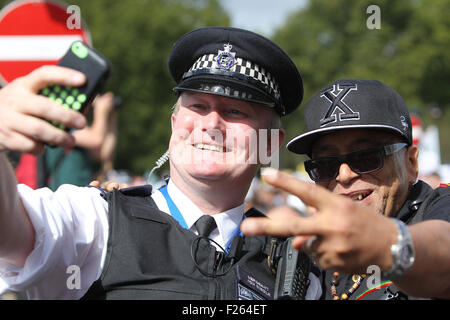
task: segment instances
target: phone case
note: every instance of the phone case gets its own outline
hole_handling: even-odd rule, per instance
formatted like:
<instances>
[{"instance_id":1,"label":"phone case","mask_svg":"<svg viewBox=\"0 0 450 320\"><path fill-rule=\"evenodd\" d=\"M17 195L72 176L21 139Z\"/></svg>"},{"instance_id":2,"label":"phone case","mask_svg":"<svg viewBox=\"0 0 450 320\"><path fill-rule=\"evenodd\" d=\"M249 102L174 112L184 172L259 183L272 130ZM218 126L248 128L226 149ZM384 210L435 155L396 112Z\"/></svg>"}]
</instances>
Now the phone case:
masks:
<instances>
[{"instance_id":1,"label":"phone case","mask_svg":"<svg viewBox=\"0 0 450 320\"><path fill-rule=\"evenodd\" d=\"M89 105L94 98L104 86L110 73L110 62L98 52L81 41L75 41L57 65L70 68L80 71L85 74L87 78L86 83L80 87L75 87L56 85L50 85L40 91L40 94L48 97L58 103L65 108L69 108L87 115ZM63 130L69 131L64 125L54 121L49 122Z\"/></svg>"}]
</instances>

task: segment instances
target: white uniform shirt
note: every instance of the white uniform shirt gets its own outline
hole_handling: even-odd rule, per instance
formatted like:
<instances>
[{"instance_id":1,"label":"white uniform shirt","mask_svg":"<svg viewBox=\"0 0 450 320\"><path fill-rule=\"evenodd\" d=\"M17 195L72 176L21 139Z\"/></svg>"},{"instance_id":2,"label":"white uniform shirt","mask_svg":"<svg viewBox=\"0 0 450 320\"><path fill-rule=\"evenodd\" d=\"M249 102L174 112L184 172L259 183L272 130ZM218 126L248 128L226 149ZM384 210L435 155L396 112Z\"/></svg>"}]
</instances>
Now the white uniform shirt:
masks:
<instances>
[{"instance_id":1,"label":"white uniform shirt","mask_svg":"<svg viewBox=\"0 0 450 320\"><path fill-rule=\"evenodd\" d=\"M85 294L94 281L100 277L106 254L108 235L108 204L100 195L100 189L89 187L78 187L70 185L62 185L55 193L47 188L33 190L25 185L18 185L18 192L27 211L35 230L35 247L28 257L23 268L17 267L0 261L0 293L5 290L26 291L30 299L79 299ZM227 245L243 218L244 203L235 208L213 215L218 228L211 233L210 238L223 247ZM203 214L198 207L177 188L174 183L169 182L167 191L175 204L181 211L188 227L195 232L194 222ZM160 210L170 214L165 198L159 191L155 191L151 196ZM317 299L321 293L319 280L313 278L307 296ZM79 288L75 285L74 276L79 276Z\"/></svg>"}]
</instances>

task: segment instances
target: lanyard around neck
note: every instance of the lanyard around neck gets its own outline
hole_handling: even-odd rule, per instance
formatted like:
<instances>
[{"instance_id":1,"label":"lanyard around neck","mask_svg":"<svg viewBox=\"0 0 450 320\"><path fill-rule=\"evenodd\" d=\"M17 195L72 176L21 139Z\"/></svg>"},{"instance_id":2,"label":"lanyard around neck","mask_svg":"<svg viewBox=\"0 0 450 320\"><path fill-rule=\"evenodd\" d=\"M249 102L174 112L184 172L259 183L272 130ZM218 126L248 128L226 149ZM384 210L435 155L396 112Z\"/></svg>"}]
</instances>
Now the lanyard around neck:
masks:
<instances>
[{"instance_id":1,"label":"lanyard around neck","mask_svg":"<svg viewBox=\"0 0 450 320\"><path fill-rule=\"evenodd\" d=\"M185 220L178 208L175 204L172 199L168 193L167 188L167 186L162 186L159 190L163 195L167 203L170 213L175 220L185 229L189 229Z\"/></svg>"}]
</instances>

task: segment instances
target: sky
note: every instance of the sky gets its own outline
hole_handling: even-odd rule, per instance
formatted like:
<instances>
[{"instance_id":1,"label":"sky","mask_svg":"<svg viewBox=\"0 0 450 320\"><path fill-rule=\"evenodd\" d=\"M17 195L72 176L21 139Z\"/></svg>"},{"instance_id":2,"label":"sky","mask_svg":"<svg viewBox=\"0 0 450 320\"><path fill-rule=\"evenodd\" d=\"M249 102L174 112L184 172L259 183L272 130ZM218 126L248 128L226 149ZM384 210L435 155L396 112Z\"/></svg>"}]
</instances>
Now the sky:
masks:
<instances>
[{"instance_id":1,"label":"sky","mask_svg":"<svg viewBox=\"0 0 450 320\"><path fill-rule=\"evenodd\" d=\"M278 26L283 25L284 20L288 14L301 8L306 4L307 0L220 0L221 4L229 12L231 19L231 25L234 27L244 28L270 37Z\"/></svg>"}]
</instances>

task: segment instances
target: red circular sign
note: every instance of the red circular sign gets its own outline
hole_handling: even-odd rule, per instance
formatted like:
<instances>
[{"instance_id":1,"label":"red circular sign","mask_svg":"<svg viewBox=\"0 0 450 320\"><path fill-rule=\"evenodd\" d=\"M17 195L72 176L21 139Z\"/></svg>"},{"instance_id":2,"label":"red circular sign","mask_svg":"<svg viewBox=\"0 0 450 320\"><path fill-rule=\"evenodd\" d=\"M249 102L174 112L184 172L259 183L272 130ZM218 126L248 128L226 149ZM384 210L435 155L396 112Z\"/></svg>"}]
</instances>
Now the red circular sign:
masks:
<instances>
[{"instance_id":1,"label":"red circular sign","mask_svg":"<svg viewBox=\"0 0 450 320\"><path fill-rule=\"evenodd\" d=\"M9 4L0 11L0 82L4 85L18 77L25 75L42 65L51 64L57 64L69 47L74 40L82 40L91 46L91 40L89 32L81 19L81 9L76 6L69 6L60 2L37 0L19 0Z\"/></svg>"}]
</instances>

